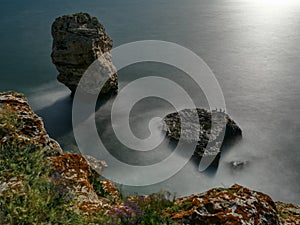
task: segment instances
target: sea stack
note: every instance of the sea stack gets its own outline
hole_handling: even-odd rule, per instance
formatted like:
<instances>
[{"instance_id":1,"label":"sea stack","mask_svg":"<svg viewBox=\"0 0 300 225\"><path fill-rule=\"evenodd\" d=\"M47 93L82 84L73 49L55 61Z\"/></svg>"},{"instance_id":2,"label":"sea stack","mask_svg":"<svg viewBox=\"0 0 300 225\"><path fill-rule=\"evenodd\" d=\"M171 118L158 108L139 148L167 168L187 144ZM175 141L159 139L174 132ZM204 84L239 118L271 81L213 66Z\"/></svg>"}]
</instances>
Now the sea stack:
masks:
<instances>
[{"instance_id":1,"label":"sea stack","mask_svg":"<svg viewBox=\"0 0 300 225\"><path fill-rule=\"evenodd\" d=\"M105 82L100 94L107 94L117 92L118 86L117 74L115 72L111 59L110 51L112 48L112 39L107 35L103 26L96 17L93 17L86 13L79 13L71 15L65 15L56 19L52 25L52 30L53 42L51 58L59 73L57 79L71 90L72 95L74 95L79 82L83 75L92 63L98 60L101 65L101 69L98 71L105 71L105 73L99 73L96 80L89 81L92 87L86 88L87 94L98 94L100 93L94 93L96 89L94 86ZM105 60L99 58L105 57Z\"/></svg>"}]
</instances>

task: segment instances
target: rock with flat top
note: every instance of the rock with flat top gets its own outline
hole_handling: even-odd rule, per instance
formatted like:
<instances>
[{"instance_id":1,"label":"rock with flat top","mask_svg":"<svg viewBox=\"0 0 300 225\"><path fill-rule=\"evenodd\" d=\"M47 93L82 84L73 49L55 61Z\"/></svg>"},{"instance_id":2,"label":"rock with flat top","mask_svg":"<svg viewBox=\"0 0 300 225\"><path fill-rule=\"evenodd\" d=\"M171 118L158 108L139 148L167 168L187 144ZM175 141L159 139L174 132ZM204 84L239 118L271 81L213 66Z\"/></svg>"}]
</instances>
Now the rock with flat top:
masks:
<instances>
[{"instance_id":1,"label":"rock with flat top","mask_svg":"<svg viewBox=\"0 0 300 225\"><path fill-rule=\"evenodd\" d=\"M112 40L106 33L104 28L97 18L93 17L86 13L77 13L79 14L67 15L57 18L52 25L53 44L51 58L59 73L57 79L71 90L72 94L74 94L77 88L79 82L86 70L95 62L95 67L90 72L97 74L89 77L89 80L84 82L83 91L89 94L99 94L98 89L100 85L102 88L100 94L113 93L117 91L118 87L117 75L111 59L110 51L112 48Z\"/></svg>"}]
</instances>

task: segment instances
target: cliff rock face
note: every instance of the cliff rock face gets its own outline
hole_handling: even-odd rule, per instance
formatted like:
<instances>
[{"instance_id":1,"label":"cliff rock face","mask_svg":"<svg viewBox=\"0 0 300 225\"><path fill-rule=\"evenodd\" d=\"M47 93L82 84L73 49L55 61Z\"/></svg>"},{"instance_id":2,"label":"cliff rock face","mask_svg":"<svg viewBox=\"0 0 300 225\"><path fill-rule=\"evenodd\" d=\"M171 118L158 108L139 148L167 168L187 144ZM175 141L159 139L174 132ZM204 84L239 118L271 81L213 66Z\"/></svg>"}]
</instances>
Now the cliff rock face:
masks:
<instances>
[{"instance_id":1,"label":"cliff rock face","mask_svg":"<svg viewBox=\"0 0 300 225\"><path fill-rule=\"evenodd\" d=\"M190 109L186 109L176 112L169 114L163 119L165 123L163 129L166 133L172 140L179 141L180 137L184 141L188 142L197 141L197 145L195 150L194 155L199 158L210 155L214 156L220 154L219 150L222 144L219 136L224 130L221 124L226 124L226 129L224 139L225 140L242 135L242 131L234 121L224 112L215 110L211 112L204 109L198 108L194 110ZM208 143L210 137L211 141L214 145L208 148L208 151L205 152L205 148ZM199 120L199 124L195 124L191 118L197 118L194 116L198 116ZM212 118L212 114L215 121L216 126L211 130ZM183 118L184 122L181 122Z\"/></svg>"},{"instance_id":2,"label":"cliff rock face","mask_svg":"<svg viewBox=\"0 0 300 225\"><path fill-rule=\"evenodd\" d=\"M72 94L74 94L80 79L90 65L101 56L105 56L105 60L100 60L97 66L100 67L96 78L89 81L92 86L88 87L84 91L90 94L100 94L95 92L95 85L101 85L101 83L107 80L102 89L101 94L116 92L118 88L117 74L115 72L109 52L112 47L112 41L106 33L104 28L96 17L92 17L86 13L77 13L79 14L67 15L57 18L52 25L53 44L51 57L59 73L57 79L71 90Z\"/></svg>"},{"instance_id":3,"label":"cliff rock face","mask_svg":"<svg viewBox=\"0 0 300 225\"><path fill-rule=\"evenodd\" d=\"M77 205L78 209L87 213L98 211L110 208L110 201L106 198L97 195L92 185L91 178L93 175L92 169L84 157L80 154L71 154L67 153L59 156L51 157L51 166L53 170L51 177L51 181L56 185L64 188L68 191L75 197L77 201Z\"/></svg>"},{"instance_id":4,"label":"cliff rock face","mask_svg":"<svg viewBox=\"0 0 300 225\"><path fill-rule=\"evenodd\" d=\"M57 186L60 190L64 190L70 193L70 195L76 199L77 204L73 210L77 209L87 213L93 211L97 211L110 208L110 200L104 197L98 196L93 187L92 177L97 175L96 170L99 174L103 168L107 166L103 161L97 160L90 156L83 157L82 155L78 154L63 153L59 144L54 140L50 138L45 129L41 118L33 112L29 105L27 100L23 94L12 92L0 92L0 147L5 149L8 145L15 146L13 145L28 146L36 146L35 150L45 152L45 163L50 162L50 181ZM11 175L4 172L5 176L0 176L0 198L4 196L8 197L12 193L22 196L26 195L26 189L23 184L23 174L15 174ZM103 182L107 190L114 194L113 189L115 186L108 181L95 181L98 182ZM15 156L19 155L16 151ZM28 152L29 155L34 152Z\"/></svg>"},{"instance_id":5,"label":"cliff rock face","mask_svg":"<svg viewBox=\"0 0 300 225\"><path fill-rule=\"evenodd\" d=\"M44 127L42 119L33 112L30 107L26 98L21 94L14 92L0 92L0 118L2 123L0 123L0 145L9 142L17 142L26 145L37 145L41 147L46 149L48 156L57 155L61 154L62 150L60 146L56 141L49 137Z\"/></svg>"}]
</instances>

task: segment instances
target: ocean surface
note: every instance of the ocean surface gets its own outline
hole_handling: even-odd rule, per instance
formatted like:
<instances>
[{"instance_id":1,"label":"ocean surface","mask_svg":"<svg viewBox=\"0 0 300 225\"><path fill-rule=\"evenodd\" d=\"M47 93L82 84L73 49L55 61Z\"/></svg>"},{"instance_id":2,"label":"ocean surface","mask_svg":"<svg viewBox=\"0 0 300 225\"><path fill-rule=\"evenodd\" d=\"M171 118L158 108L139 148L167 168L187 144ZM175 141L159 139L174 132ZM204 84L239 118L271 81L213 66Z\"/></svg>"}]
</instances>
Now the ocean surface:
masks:
<instances>
[{"instance_id":1,"label":"ocean surface","mask_svg":"<svg viewBox=\"0 0 300 225\"><path fill-rule=\"evenodd\" d=\"M176 192L178 196L201 192L216 186L227 187L237 183L267 193L275 200L300 203L300 30L300 4L293 0L167 0L163 1L153 0L117 0L87 1L47 0L43 1L33 0L20 1L14 0L1 0L0 25L1 29L0 44L0 91L13 90L25 93L33 109L43 118L49 134L60 142L64 150L74 152L78 151L72 130L71 108L72 104L68 89L56 81L57 72L50 58L52 40L50 31L52 22L60 15L81 12L87 12L99 18L116 46L129 42L150 39L174 42L193 51L205 61L214 73L222 89L225 98L227 111L243 130L243 139L235 143L222 154L218 168L212 171L198 172L196 163L190 162L178 173L166 181L153 185L142 187L123 186L123 191L128 192L149 193L161 190ZM168 143L164 143L153 152L135 153L125 147L117 140L111 127L110 112L114 97L102 103L96 114L98 132L105 145L114 156L125 162L137 165L152 164L169 155L172 149ZM180 84L192 97L198 107L208 107L206 98L199 88L188 76L178 69L158 63L139 63L119 71L120 89L135 79L152 75L166 77ZM172 111L172 106L164 100L153 98L146 98L135 105L132 110L130 120L133 133L142 138L149 136L148 122L153 118ZM231 166L232 161L244 161L246 165L235 168ZM129 178L132 174L123 174ZM119 168L108 167L107 170Z\"/></svg>"}]
</instances>

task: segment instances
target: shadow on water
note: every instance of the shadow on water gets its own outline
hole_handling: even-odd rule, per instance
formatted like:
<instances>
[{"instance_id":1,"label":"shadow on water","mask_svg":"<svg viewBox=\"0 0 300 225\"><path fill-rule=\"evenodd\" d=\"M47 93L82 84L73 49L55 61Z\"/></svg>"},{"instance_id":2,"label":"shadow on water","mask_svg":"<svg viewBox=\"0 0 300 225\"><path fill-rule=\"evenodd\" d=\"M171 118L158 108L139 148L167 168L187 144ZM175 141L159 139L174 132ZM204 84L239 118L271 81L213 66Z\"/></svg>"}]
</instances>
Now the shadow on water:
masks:
<instances>
[{"instance_id":1,"label":"shadow on water","mask_svg":"<svg viewBox=\"0 0 300 225\"><path fill-rule=\"evenodd\" d=\"M203 172L209 177L213 177L216 175L222 155L226 154L234 145L238 144L238 143L242 138L242 136L236 135L238 136L225 137L225 138L222 144L221 151L216 157L209 167ZM199 162L197 165L199 165L200 161Z\"/></svg>"},{"instance_id":2,"label":"shadow on water","mask_svg":"<svg viewBox=\"0 0 300 225\"><path fill-rule=\"evenodd\" d=\"M240 142L242 138L243 137L238 135L236 136L226 137L224 140L222 144L221 151L214 159L212 162L205 171L203 171L204 174L209 177L214 177L216 174L218 170L220 161L222 157L222 155L226 154L232 147ZM195 167L198 170L200 162L202 158L196 157L198 156L193 155L190 160L190 161ZM170 140L168 145L169 145L171 149L175 149L178 143L174 140ZM184 158L184 154L179 151L180 152L178 154L182 155Z\"/></svg>"},{"instance_id":3,"label":"shadow on water","mask_svg":"<svg viewBox=\"0 0 300 225\"><path fill-rule=\"evenodd\" d=\"M213 161L203 173L208 177L214 177L216 175L219 165L220 160L221 158L221 154L219 153L214 159ZM200 173L199 169L199 165L201 161L202 158L196 157L197 156L192 156L192 159L191 157L190 161L194 166L196 170Z\"/></svg>"},{"instance_id":4,"label":"shadow on water","mask_svg":"<svg viewBox=\"0 0 300 225\"><path fill-rule=\"evenodd\" d=\"M240 142L242 141L242 135L236 135L238 136L225 137L224 141L223 141L221 149L222 155L223 155L227 154L230 150L230 149L236 145Z\"/></svg>"},{"instance_id":5,"label":"shadow on water","mask_svg":"<svg viewBox=\"0 0 300 225\"><path fill-rule=\"evenodd\" d=\"M219 162L221 158L221 154L218 154L214 159L212 163L209 166L203 173L207 175L209 177L214 177L217 171L219 164ZM198 172L199 165L201 160L202 159L194 155L189 160L192 165L194 165L194 167ZM168 144L169 150L170 148L173 152L175 148L178 147L178 141L174 140L175 139L170 139ZM181 150L176 153L178 154L182 157L186 157L186 154L182 151L184 151L184 147L183 149L179 149ZM222 148L221 151L223 151Z\"/></svg>"},{"instance_id":6,"label":"shadow on water","mask_svg":"<svg viewBox=\"0 0 300 225\"><path fill-rule=\"evenodd\" d=\"M45 127L50 136L54 138L58 138L71 131L72 129L72 100L71 96L67 96L58 100L54 103L48 106L36 111L37 114L43 118L44 124Z\"/></svg>"},{"instance_id":7,"label":"shadow on water","mask_svg":"<svg viewBox=\"0 0 300 225\"><path fill-rule=\"evenodd\" d=\"M39 110L37 110L37 114L43 118L44 120L45 127L51 137L58 139L72 132L72 109L73 99L70 95L62 98L58 100L52 104ZM110 133L107 133L107 129L111 128L111 119L108 115L110 112L110 105L112 100L117 96L114 94L109 94L105 95L102 95L98 98L95 109L96 113L96 120L101 121L101 128L103 129L98 129L99 135L103 135L107 138ZM231 148L235 145L241 140L241 136L237 136L233 137L229 137L225 138L221 149L222 155L220 154L217 155L214 160L208 168L203 172L206 176L210 177L214 177L218 171L219 163L223 155ZM167 148L173 151L177 147L178 143L173 140L169 140L166 144ZM198 170L200 159L194 156L190 158L190 162L194 165L196 170ZM183 147L180 147L180 151L176 152L182 157L188 157L184 150L187 146ZM82 98L83 106L89 103ZM105 110L97 112L101 107ZM87 117L91 115L86 115ZM109 140L112 138L110 136ZM106 132L105 134L102 132ZM109 104L106 106L104 105Z\"/></svg>"},{"instance_id":8,"label":"shadow on water","mask_svg":"<svg viewBox=\"0 0 300 225\"><path fill-rule=\"evenodd\" d=\"M52 104L36 111L37 115L41 116L43 119L45 128L50 136L54 138L54 139L58 139L63 136L71 132L73 127L72 122L72 112L73 98L70 94L58 100ZM98 98L95 109L96 111L109 100L116 95L111 94L107 94L102 96Z\"/></svg>"}]
</instances>

